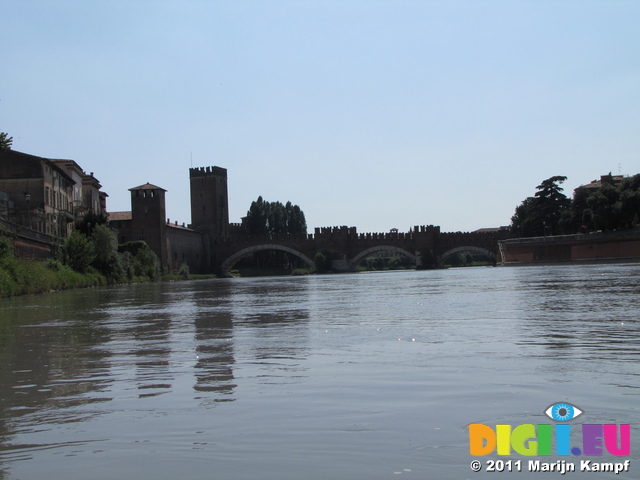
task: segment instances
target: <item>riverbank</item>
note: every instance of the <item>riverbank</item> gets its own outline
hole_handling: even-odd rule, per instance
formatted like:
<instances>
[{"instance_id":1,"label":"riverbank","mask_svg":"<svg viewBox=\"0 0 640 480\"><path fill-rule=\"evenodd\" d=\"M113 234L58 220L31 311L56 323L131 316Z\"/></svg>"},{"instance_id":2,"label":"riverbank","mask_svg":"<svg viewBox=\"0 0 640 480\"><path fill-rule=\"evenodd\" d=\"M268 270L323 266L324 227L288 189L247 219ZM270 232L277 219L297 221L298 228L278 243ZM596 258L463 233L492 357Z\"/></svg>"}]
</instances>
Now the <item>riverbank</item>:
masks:
<instances>
[{"instance_id":1,"label":"riverbank","mask_svg":"<svg viewBox=\"0 0 640 480\"><path fill-rule=\"evenodd\" d=\"M530 265L553 264L636 262L640 259L640 228L626 230L570 235L507 239L499 242L503 265Z\"/></svg>"},{"instance_id":2,"label":"riverbank","mask_svg":"<svg viewBox=\"0 0 640 480\"><path fill-rule=\"evenodd\" d=\"M0 260L0 298L4 298L21 295L43 293L55 290L59 290L108 285L107 278L98 273L91 273L81 274L55 260L41 261L20 259L12 255L4 255Z\"/></svg>"},{"instance_id":3,"label":"riverbank","mask_svg":"<svg viewBox=\"0 0 640 480\"><path fill-rule=\"evenodd\" d=\"M55 260L51 259L46 261L21 259L11 255L6 255L0 259L0 298L43 293L72 289L105 286L112 284L105 276L97 272L85 273L79 273ZM125 283L141 283L155 281L176 281L219 278L215 275L198 274L194 275L169 274L160 276L157 280L144 276L134 276Z\"/></svg>"}]
</instances>

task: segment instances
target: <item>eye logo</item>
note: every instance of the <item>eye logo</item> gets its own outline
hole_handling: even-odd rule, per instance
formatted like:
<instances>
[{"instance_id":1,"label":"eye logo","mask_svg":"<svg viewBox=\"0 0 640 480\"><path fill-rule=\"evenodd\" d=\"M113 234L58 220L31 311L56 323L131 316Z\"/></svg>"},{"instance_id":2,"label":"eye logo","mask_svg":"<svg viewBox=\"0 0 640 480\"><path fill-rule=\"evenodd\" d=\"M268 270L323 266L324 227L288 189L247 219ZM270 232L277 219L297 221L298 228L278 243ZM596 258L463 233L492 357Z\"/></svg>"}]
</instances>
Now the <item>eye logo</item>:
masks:
<instances>
[{"instance_id":1,"label":"eye logo","mask_svg":"<svg viewBox=\"0 0 640 480\"><path fill-rule=\"evenodd\" d=\"M567 403L556 403L551 405L546 409L544 413L553 420L560 422L565 422L570 421L576 418L581 415L583 411L577 407L571 404Z\"/></svg>"},{"instance_id":2,"label":"eye logo","mask_svg":"<svg viewBox=\"0 0 640 480\"><path fill-rule=\"evenodd\" d=\"M593 424L571 425L571 421L586 413L574 405L566 402L558 402L547 407L543 412L556 424L522 424L514 426L507 424L499 424L494 427L483 424L469 424L469 453L474 456L485 456L494 453L500 456L510 456L514 453L527 457L557 455L562 457L573 456L602 456L605 452L616 457L630 456L631 424ZM563 460L559 460L555 463L548 463L549 469L536 471L555 471L555 465L574 465ZM591 464L591 460L581 460L582 471ZM529 464L530 468L536 462L530 460ZM573 434L572 429L581 431ZM581 443L576 444L572 442L580 441L581 432ZM561 473L565 473L564 468Z\"/></svg>"}]
</instances>

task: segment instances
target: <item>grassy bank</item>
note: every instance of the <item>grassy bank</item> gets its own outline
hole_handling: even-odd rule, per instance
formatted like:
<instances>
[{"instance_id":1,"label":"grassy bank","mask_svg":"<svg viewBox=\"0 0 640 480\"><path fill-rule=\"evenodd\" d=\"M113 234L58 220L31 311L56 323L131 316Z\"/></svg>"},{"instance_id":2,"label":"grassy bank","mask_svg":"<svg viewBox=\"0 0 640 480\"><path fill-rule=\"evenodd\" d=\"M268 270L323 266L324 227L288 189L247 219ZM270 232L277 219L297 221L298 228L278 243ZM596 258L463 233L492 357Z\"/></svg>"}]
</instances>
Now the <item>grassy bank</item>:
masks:
<instances>
[{"instance_id":1,"label":"grassy bank","mask_svg":"<svg viewBox=\"0 0 640 480\"><path fill-rule=\"evenodd\" d=\"M15 255L12 239L0 234L0 298L22 295L42 293L59 290L100 286L123 283L137 283L159 279L160 275L159 263L156 256L148 248L146 244L134 245L135 255L130 252L118 253L113 246L112 233L108 232L102 249L95 234L92 240L75 232L67 239L59 255L65 262L53 258L43 261L20 258Z\"/></svg>"},{"instance_id":2,"label":"grassy bank","mask_svg":"<svg viewBox=\"0 0 640 480\"><path fill-rule=\"evenodd\" d=\"M4 255L0 260L0 298L29 294L41 293L56 290L94 286L107 285L107 278L98 273L89 273L81 274L55 260L43 261L26 260L17 258L12 255Z\"/></svg>"}]
</instances>

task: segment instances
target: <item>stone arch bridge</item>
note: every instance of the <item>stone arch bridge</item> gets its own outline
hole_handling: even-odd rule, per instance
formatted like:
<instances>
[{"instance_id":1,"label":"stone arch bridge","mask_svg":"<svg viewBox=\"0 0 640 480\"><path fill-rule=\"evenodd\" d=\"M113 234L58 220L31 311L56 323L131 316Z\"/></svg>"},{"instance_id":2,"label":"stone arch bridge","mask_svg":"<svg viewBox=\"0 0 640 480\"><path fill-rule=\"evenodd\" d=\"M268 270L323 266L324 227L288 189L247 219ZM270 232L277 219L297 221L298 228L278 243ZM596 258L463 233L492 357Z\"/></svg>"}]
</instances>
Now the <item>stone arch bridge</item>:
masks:
<instances>
[{"instance_id":1,"label":"stone arch bridge","mask_svg":"<svg viewBox=\"0 0 640 480\"><path fill-rule=\"evenodd\" d=\"M213 255L212 262L217 270L227 273L241 259L263 250L277 250L284 251L296 256L310 266L314 267L314 257L319 252L328 253L332 261L332 270L341 272L354 271L360 262L375 253L385 251L393 251L411 258L420 266L439 267L449 257L463 251L469 251L485 255L497 263L502 261L497 241L508 238L508 231L441 233L438 226L416 226L412 231L405 233L394 231L387 233L357 233L356 227L338 227L316 228L314 234L306 235L298 235L232 236L228 242L217 244Z\"/></svg>"}]
</instances>

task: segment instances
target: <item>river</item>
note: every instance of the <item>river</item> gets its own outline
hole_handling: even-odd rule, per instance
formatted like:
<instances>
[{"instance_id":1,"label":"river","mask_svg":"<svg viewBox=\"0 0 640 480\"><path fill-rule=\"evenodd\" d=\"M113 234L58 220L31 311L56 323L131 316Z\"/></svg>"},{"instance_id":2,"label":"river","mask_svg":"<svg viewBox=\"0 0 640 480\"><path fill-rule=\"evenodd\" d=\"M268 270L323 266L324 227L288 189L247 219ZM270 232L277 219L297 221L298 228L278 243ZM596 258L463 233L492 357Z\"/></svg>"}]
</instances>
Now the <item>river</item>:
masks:
<instances>
[{"instance_id":1,"label":"river","mask_svg":"<svg viewBox=\"0 0 640 480\"><path fill-rule=\"evenodd\" d=\"M611 462L631 461L631 470L605 478L640 478L640 442L637 431L640 415L640 278L638 265L596 265L462 269L317 276L202 280L87 289L1 300L0 310L0 477L7 480L132 479L461 479L497 476L529 477L528 459L578 463L588 457L498 455L471 457L468 424L555 424L543 412L552 404L566 401L585 412L573 422L572 443L582 424L631 424L631 456L587 458ZM522 472L488 473L489 460L521 461ZM470 470L472 460L481 460L482 473Z\"/></svg>"}]
</instances>

